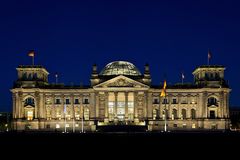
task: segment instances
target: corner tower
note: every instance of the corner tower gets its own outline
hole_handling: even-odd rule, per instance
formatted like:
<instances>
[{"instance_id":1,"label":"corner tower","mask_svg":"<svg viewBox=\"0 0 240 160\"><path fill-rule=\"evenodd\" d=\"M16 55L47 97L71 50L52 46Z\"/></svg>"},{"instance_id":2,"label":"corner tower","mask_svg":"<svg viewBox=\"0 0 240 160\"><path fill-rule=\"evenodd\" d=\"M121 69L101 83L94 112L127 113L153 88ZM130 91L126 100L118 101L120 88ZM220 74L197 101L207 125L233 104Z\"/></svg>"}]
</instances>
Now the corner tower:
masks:
<instances>
[{"instance_id":1,"label":"corner tower","mask_svg":"<svg viewBox=\"0 0 240 160\"><path fill-rule=\"evenodd\" d=\"M204 66L200 66L194 70L193 74L194 76L194 82L197 86L198 85L205 87L228 87L228 86L224 78L224 72L226 68L224 66L220 65L202 65Z\"/></svg>"},{"instance_id":2,"label":"corner tower","mask_svg":"<svg viewBox=\"0 0 240 160\"><path fill-rule=\"evenodd\" d=\"M43 66L35 65L34 66L28 65L21 65L16 68L18 73L18 77L16 82L14 84L14 88L22 88L20 87L27 88L38 87L43 86L48 84L48 77L49 73L48 72Z\"/></svg>"}]
</instances>

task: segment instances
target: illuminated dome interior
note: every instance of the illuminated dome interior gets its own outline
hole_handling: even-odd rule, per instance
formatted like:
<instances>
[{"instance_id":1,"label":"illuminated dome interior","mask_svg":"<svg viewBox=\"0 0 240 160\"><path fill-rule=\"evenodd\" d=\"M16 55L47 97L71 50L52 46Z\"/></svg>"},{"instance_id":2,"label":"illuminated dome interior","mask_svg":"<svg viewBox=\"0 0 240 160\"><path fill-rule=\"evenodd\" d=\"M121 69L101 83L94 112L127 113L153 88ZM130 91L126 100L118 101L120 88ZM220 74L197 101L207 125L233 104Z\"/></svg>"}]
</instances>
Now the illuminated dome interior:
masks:
<instances>
[{"instance_id":1,"label":"illuminated dome interior","mask_svg":"<svg viewBox=\"0 0 240 160\"><path fill-rule=\"evenodd\" d=\"M114 61L116 62L112 62L106 65L100 73L99 75L105 76L116 75L124 75L137 76L141 76L141 74L137 68L136 67L136 66L129 62L123 61Z\"/></svg>"}]
</instances>

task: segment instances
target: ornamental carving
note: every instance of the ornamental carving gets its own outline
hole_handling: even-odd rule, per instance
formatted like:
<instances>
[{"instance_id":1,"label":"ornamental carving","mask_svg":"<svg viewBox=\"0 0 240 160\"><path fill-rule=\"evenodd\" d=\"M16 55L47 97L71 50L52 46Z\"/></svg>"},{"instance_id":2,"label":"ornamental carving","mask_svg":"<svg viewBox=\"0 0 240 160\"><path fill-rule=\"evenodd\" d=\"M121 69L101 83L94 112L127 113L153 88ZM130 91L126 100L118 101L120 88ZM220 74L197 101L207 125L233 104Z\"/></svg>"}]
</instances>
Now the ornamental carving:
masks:
<instances>
[{"instance_id":1,"label":"ornamental carving","mask_svg":"<svg viewBox=\"0 0 240 160\"><path fill-rule=\"evenodd\" d=\"M109 84L108 87L134 87L134 84L133 84L129 82L124 79L120 79L114 82Z\"/></svg>"}]
</instances>

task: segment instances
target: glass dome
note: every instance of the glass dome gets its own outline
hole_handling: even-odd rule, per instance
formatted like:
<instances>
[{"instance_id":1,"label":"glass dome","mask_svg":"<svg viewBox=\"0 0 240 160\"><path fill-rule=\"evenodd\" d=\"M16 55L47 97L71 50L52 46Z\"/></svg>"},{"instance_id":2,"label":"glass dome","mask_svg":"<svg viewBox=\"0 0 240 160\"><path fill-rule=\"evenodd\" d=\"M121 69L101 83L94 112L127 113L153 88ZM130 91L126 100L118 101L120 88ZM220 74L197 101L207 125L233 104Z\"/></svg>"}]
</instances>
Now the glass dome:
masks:
<instances>
[{"instance_id":1,"label":"glass dome","mask_svg":"<svg viewBox=\"0 0 240 160\"><path fill-rule=\"evenodd\" d=\"M136 67L136 66L129 62L123 61L114 61L116 62L112 62L106 65L100 73L99 75L107 76L110 75L125 75L136 76L140 76L141 74L137 68Z\"/></svg>"}]
</instances>

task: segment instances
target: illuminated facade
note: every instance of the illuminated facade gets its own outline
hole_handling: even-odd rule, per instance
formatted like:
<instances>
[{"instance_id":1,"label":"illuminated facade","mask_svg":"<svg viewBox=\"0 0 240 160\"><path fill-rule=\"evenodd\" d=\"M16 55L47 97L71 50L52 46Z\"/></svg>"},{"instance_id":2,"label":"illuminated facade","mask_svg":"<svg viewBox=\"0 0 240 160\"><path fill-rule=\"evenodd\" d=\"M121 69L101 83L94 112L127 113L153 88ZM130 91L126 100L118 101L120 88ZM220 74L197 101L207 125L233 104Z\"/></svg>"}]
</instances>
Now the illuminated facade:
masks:
<instances>
[{"instance_id":1,"label":"illuminated facade","mask_svg":"<svg viewBox=\"0 0 240 160\"><path fill-rule=\"evenodd\" d=\"M160 96L162 88L162 86L152 86L149 66L145 64L145 69L143 74L131 63L123 61L117 61L107 64L100 73L97 70L97 66L93 64L91 79L90 78L91 85L87 86L67 86L60 84L50 84L48 81L48 73L46 69L41 66L20 66L17 68L18 74L18 78L12 90L13 110L13 125L15 130L27 130L25 129L35 130L64 131L65 127L69 131L81 131L83 123L84 130L91 131L95 131L98 126L119 125L140 125L145 126L149 130L164 130L165 118L167 119L167 128L170 130L182 130L229 129L229 95L230 91L229 87L224 79L224 66L216 65L211 65L201 66L195 69L193 73L194 77L194 84L183 84L167 85L166 98Z\"/></svg>"}]
</instances>

